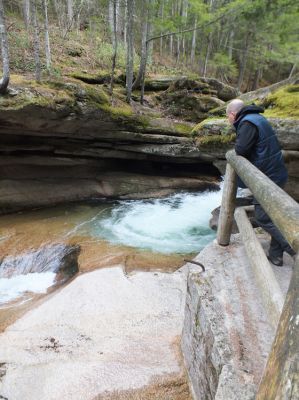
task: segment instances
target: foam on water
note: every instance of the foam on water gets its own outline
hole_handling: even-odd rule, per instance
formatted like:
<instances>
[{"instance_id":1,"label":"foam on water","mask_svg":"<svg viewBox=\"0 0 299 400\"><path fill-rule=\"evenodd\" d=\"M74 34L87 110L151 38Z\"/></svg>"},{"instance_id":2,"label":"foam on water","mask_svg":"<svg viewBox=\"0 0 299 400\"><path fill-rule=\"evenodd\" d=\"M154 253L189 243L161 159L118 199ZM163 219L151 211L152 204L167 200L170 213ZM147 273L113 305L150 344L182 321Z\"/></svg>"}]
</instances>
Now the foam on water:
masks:
<instances>
[{"instance_id":1,"label":"foam on water","mask_svg":"<svg viewBox=\"0 0 299 400\"><path fill-rule=\"evenodd\" d=\"M0 305L16 299L23 295L25 292L42 293L46 293L47 289L54 284L56 274L53 272L46 272L42 273L31 273L26 275L22 275L14 276L10 278L4 278L0 279Z\"/></svg>"},{"instance_id":2,"label":"foam on water","mask_svg":"<svg viewBox=\"0 0 299 400\"><path fill-rule=\"evenodd\" d=\"M221 191L213 192L208 191L198 194L183 193L171 196L167 198L149 201L128 201L122 202L112 210L111 216L98 220L94 220L90 228L92 234L106 239L115 244L122 244L138 248L145 249L168 254L171 253L186 253L199 251L215 237L215 233L209 227L209 220L213 209L220 205L221 199Z\"/></svg>"}]
</instances>

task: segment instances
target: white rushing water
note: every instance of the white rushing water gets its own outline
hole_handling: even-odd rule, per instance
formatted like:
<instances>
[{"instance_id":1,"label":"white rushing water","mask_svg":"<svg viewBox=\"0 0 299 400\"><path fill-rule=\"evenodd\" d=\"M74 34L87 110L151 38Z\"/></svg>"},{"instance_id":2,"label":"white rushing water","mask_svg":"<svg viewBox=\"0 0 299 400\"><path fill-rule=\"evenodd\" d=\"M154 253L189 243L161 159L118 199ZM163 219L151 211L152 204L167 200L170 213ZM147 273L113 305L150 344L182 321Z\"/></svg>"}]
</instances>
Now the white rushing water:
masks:
<instances>
[{"instance_id":1,"label":"white rushing water","mask_svg":"<svg viewBox=\"0 0 299 400\"><path fill-rule=\"evenodd\" d=\"M115 204L97 205L94 210L90 206L84 206L87 211L73 228L69 230L66 236L80 234L104 239L114 244L119 244L166 254L177 253L189 253L198 252L215 237L215 232L209 228L209 220L211 216L211 211L220 205L222 191L207 191L202 193L184 193L173 195L163 199L149 200L120 201ZM39 273L26 273L31 271L31 264L35 265L38 259L39 250L30 254L16 257L9 263L9 256L1 265L3 274L0 280L0 306L21 297L26 293L46 293L48 288L54 284L56 267L50 271ZM19 274L15 274L8 279L5 275L5 271L15 266L17 262ZM47 257L47 262L54 265L57 260ZM73 212L69 210L65 218L70 218ZM91 217L90 213L91 208L93 212ZM42 265L39 270L43 270Z\"/></svg>"},{"instance_id":2,"label":"white rushing water","mask_svg":"<svg viewBox=\"0 0 299 400\"><path fill-rule=\"evenodd\" d=\"M93 235L105 238L111 242L117 244L122 244L134 247L167 254L172 253L187 253L199 251L215 237L215 232L209 228L209 220L211 217L211 211L220 205L221 199L221 191L208 192L194 194L186 193L179 194L160 199L150 201L146 200L121 202L112 211L110 216L99 220L94 220L90 228Z\"/></svg>"},{"instance_id":3,"label":"white rushing water","mask_svg":"<svg viewBox=\"0 0 299 400\"><path fill-rule=\"evenodd\" d=\"M38 293L46 293L48 288L53 285L55 280L56 274L53 272L46 272L42 273L32 273L25 275L20 275L14 276L10 278L4 278L0 279L0 305L11 301L16 299L22 295L27 292Z\"/></svg>"}]
</instances>

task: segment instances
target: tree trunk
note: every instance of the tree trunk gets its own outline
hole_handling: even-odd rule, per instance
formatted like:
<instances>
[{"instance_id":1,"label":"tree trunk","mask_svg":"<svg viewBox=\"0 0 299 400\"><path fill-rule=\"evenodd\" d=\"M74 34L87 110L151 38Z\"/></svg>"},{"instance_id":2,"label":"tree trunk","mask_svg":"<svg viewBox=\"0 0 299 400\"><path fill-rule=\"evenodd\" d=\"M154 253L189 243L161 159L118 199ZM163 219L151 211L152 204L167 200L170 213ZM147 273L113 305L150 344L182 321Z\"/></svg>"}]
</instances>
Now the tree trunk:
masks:
<instances>
[{"instance_id":1,"label":"tree trunk","mask_svg":"<svg viewBox=\"0 0 299 400\"><path fill-rule=\"evenodd\" d=\"M163 25L164 17L164 0L161 0L161 6L160 15L162 23ZM160 58L162 58L163 54L163 39L161 36L160 41Z\"/></svg>"},{"instance_id":2,"label":"tree trunk","mask_svg":"<svg viewBox=\"0 0 299 400\"><path fill-rule=\"evenodd\" d=\"M3 72L3 76L1 80L0 81L0 94L4 94L6 92L9 82L10 77L9 58L9 51L5 21L5 16L3 4L3 0L0 0L0 34L1 38L2 56Z\"/></svg>"},{"instance_id":3,"label":"tree trunk","mask_svg":"<svg viewBox=\"0 0 299 400\"><path fill-rule=\"evenodd\" d=\"M149 30L149 21L150 15L149 4L148 0L143 0L144 2L144 19L142 25L143 26L142 33L141 54L140 65L139 69L138 74L135 81L134 81L132 89L134 90L140 87L144 75L147 62L148 54L148 50L149 46L147 46L146 42L148 38Z\"/></svg>"},{"instance_id":4,"label":"tree trunk","mask_svg":"<svg viewBox=\"0 0 299 400\"><path fill-rule=\"evenodd\" d=\"M173 52L173 37L171 34L169 41L169 48L170 56L172 56Z\"/></svg>"},{"instance_id":5,"label":"tree trunk","mask_svg":"<svg viewBox=\"0 0 299 400\"><path fill-rule=\"evenodd\" d=\"M233 53L233 49L234 35L235 33L233 29L232 29L229 34L228 47L228 54L229 60L232 60Z\"/></svg>"},{"instance_id":6,"label":"tree trunk","mask_svg":"<svg viewBox=\"0 0 299 400\"><path fill-rule=\"evenodd\" d=\"M153 55L154 43L155 42L151 41L148 46L147 51L147 62L150 66L152 64L153 60ZM152 25L150 19L150 14L149 12L148 25L147 30L148 32L148 36L151 36L152 34ZM149 4L150 6L150 3Z\"/></svg>"},{"instance_id":7,"label":"tree trunk","mask_svg":"<svg viewBox=\"0 0 299 400\"><path fill-rule=\"evenodd\" d=\"M73 0L67 0L67 17L69 29L71 29L72 25L73 25L74 13L73 4Z\"/></svg>"},{"instance_id":8,"label":"tree trunk","mask_svg":"<svg viewBox=\"0 0 299 400\"><path fill-rule=\"evenodd\" d=\"M203 69L202 73L203 77L206 77L208 63L210 55L212 43L212 33L209 33L208 38L208 43L206 53Z\"/></svg>"},{"instance_id":9,"label":"tree trunk","mask_svg":"<svg viewBox=\"0 0 299 400\"><path fill-rule=\"evenodd\" d=\"M50 71L51 67L51 55L50 42L49 35L48 16L48 0L43 0L44 11L44 15L45 21L44 20L45 38L45 48L46 62L47 70Z\"/></svg>"},{"instance_id":10,"label":"tree trunk","mask_svg":"<svg viewBox=\"0 0 299 400\"><path fill-rule=\"evenodd\" d=\"M174 42L173 35L171 35L170 38L169 46L170 46L169 48L170 52L170 56L172 57L174 52ZM171 18L174 18L175 16L175 6L174 2L172 2L171 11Z\"/></svg>"},{"instance_id":11,"label":"tree trunk","mask_svg":"<svg viewBox=\"0 0 299 400\"><path fill-rule=\"evenodd\" d=\"M237 87L239 91L241 87L244 79L246 64L247 64L247 60L249 48L250 35L249 33L246 35L245 46L243 53L240 58L240 67L238 80Z\"/></svg>"},{"instance_id":12,"label":"tree trunk","mask_svg":"<svg viewBox=\"0 0 299 400\"><path fill-rule=\"evenodd\" d=\"M196 35L197 31L195 30L193 32L192 38L191 53L190 59L191 65L191 67L194 62L195 57L196 43ZM195 17L194 24L194 30L196 28L197 24L197 17Z\"/></svg>"},{"instance_id":13,"label":"tree trunk","mask_svg":"<svg viewBox=\"0 0 299 400\"><path fill-rule=\"evenodd\" d=\"M134 4L134 0L127 0L127 52L126 75L126 83L127 95L126 99L129 104L131 100L132 90L133 79L134 57L134 48L133 25L133 20Z\"/></svg>"},{"instance_id":14,"label":"tree trunk","mask_svg":"<svg viewBox=\"0 0 299 400\"><path fill-rule=\"evenodd\" d=\"M64 26L63 22L64 16L64 12L62 12L61 4L56 0L53 1L55 13L57 18L59 27L62 32Z\"/></svg>"},{"instance_id":15,"label":"tree trunk","mask_svg":"<svg viewBox=\"0 0 299 400\"><path fill-rule=\"evenodd\" d=\"M178 34L176 40L177 40L176 45L177 43L176 56L176 64L177 66L180 60L180 47L181 49L180 37Z\"/></svg>"},{"instance_id":16,"label":"tree trunk","mask_svg":"<svg viewBox=\"0 0 299 400\"><path fill-rule=\"evenodd\" d=\"M33 26L34 30L34 49L35 69L35 73L36 81L40 82L41 78L41 72L40 51L40 46L39 31L39 27L37 13L37 3L36 5L37 0L33 0L32 5Z\"/></svg>"},{"instance_id":17,"label":"tree trunk","mask_svg":"<svg viewBox=\"0 0 299 400\"><path fill-rule=\"evenodd\" d=\"M253 91L257 89L259 84L259 81L261 77L262 72L262 68L257 68L255 71L253 80L252 85L250 89L250 91Z\"/></svg>"},{"instance_id":18,"label":"tree trunk","mask_svg":"<svg viewBox=\"0 0 299 400\"><path fill-rule=\"evenodd\" d=\"M182 14L185 30L187 25L188 11L188 1L186 0L182 0ZM182 52L183 60L185 60L186 52L186 40L184 35L183 34L182 41Z\"/></svg>"},{"instance_id":19,"label":"tree trunk","mask_svg":"<svg viewBox=\"0 0 299 400\"><path fill-rule=\"evenodd\" d=\"M114 51L112 61L111 81L110 84L111 104L113 103L113 95L114 77L116 63L117 53L118 42L117 33L117 0L113 0L113 39Z\"/></svg>"},{"instance_id":20,"label":"tree trunk","mask_svg":"<svg viewBox=\"0 0 299 400\"><path fill-rule=\"evenodd\" d=\"M296 69L297 65L296 61L293 65L288 78L291 78L293 75Z\"/></svg>"},{"instance_id":21,"label":"tree trunk","mask_svg":"<svg viewBox=\"0 0 299 400\"><path fill-rule=\"evenodd\" d=\"M125 12L124 13L124 31L123 33L124 43L127 48L127 0L124 0L124 3L123 4Z\"/></svg>"},{"instance_id":22,"label":"tree trunk","mask_svg":"<svg viewBox=\"0 0 299 400\"><path fill-rule=\"evenodd\" d=\"M30 26L30 0L23 0L23 10L25 23L27 28Z\"/></svg>"}]
</instances>

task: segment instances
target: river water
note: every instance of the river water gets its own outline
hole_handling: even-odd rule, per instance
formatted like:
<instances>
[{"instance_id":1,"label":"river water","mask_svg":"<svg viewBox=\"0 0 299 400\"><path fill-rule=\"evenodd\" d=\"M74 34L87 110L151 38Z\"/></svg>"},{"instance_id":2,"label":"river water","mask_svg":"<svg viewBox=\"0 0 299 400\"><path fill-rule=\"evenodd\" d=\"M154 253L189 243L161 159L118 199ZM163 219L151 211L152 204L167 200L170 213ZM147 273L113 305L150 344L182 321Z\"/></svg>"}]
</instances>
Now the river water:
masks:
<instances>
[{"instance_id":1,"label":"river water","mask_svg":"<svg viewBox=\"0 0 299 400\"><path fill-rule=\"evenodd\" d=\"M184 264L184 256L189 258L197 253L208 243L214 239L215 234L209 227L210 212L220 204L221 198L221 191L215 192L207 192L201 193L180 193L163 199L130 201L119 201L106 203L74 204L4 216L0 217L0 259L22 255L48 244L64 243L70 245L78 244L81 248L79 259L80 273L111 265L122 264L127 273L136 270L153 270L172 271ZM8 302L17 299L27 301L29 293L45 293L54 282L55 274L47 272L22 275L0 279L0 307L5 307Z\"/></svg>"}]
</instances>

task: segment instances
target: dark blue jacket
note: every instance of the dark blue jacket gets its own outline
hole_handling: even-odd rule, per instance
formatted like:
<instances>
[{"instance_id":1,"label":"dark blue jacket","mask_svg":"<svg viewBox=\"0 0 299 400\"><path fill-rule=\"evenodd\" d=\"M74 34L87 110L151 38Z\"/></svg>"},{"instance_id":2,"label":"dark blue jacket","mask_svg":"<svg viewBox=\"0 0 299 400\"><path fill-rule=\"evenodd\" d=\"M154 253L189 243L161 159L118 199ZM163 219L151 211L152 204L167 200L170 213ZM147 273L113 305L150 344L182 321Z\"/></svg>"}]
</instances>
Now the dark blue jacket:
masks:
<instances>
[{"instance_id":1,"label":"dark blue jacket","mask_svg":"<svg viewBox=\"0 0 299 400\"><path fill-rule=\"evenodd\" d=\"M256 137L247 152L246 158L262 172L278 185L283 186L286 182L288 177L282 154L275 132L266 118L259 114L264 110L261 108L253 105L242 108L236 117L236 121L234 125L237 131L237 140L242 141L242 135L246 135L247 126L254 125L257 131Z\"/></svg>"}]
</instances>

